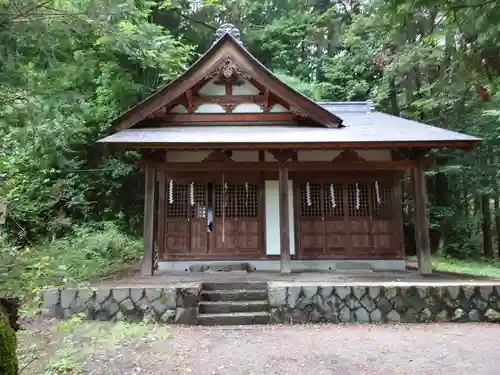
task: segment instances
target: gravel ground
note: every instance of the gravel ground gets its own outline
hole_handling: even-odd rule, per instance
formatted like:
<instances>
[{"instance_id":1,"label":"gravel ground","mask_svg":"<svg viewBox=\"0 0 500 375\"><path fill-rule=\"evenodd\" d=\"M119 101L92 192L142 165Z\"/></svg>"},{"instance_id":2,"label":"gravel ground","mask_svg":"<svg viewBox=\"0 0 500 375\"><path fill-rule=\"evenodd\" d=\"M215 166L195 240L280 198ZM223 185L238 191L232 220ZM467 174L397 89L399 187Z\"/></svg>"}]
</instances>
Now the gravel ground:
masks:
<instances>
[{"instance_id":1,"label":"gravel ground","mask_svg":"<svg viewBox=\"0 0 500 375\"><path fill-rule=\"evenodd\" d=\"M478 324L424 324L418 325L332 325L217 327L181 327L177 326L161 327L168 333L164 336L144 334L140 337L121 345L118 351L95 350L87 362L83 373L87 375L104 375L149 374L153 375L174 374L226 375L233 374L244 375L273 374L286 375L329 374L384 375L407 374L432 375L460 374L493 375L500 374L500 357L498 353L500 325ZM48 333L51 323L32 323L21 340L31 341L27 337L35 338L37 331ZM53 345L57 346L56 335L50 335Z\"/></svg>"}]
</instances>

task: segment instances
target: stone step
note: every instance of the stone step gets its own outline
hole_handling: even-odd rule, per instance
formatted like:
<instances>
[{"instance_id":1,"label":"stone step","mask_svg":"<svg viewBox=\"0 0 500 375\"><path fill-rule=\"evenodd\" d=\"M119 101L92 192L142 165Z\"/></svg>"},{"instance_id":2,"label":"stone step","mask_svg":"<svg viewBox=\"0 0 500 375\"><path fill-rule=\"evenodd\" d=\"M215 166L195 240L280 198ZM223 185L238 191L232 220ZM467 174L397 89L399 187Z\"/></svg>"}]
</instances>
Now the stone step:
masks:
<instances>
[{"instance_id":1,"label":"stone step","mask_svg":"<svg viewBox=\"0 0 500 375\"><path fill-rule=\"evenodd\" d=\"M267 282L259 282L249 281L247 282L244 281L240 282L224 282L202 283L202 290L256 290L258 289L267 290Z\"/></svg>"},{"instance_id":2,"label":"stone step","mask_svg":"<svg viewBox=\"0 0 500 375\"><path fill-rule=\"evenodd\" d=\"M256 301L201 301L199 305L199 312L206 314L218 314L244 312L264 312L268 311L269 305L268 300L258 300Z\"/></svg>"},{"instance_id":3,"label":"stone step","mask_svg":"<svg viewBox=\"0 0 500 375\"><path fill-rule=\"evenodd\" d=\"M263 290L259 289L255 290L246 290L238 289L236 290L203 290L201 293L201 301L251 301L268 300L268 294L267 290Z\"/></svg>"},{"instance_id":4,"label":"stone step","mask_svg":"<svg viewBox=\"0 0 500 375\"><path fill-rule=\"evenodd\" d=\"M264 324L269 324L270 320L270 314L267 312L239 312L237 313L215 314L198 314L198 321L199 325L241 325Z\"/></svg>"}]
</instances>

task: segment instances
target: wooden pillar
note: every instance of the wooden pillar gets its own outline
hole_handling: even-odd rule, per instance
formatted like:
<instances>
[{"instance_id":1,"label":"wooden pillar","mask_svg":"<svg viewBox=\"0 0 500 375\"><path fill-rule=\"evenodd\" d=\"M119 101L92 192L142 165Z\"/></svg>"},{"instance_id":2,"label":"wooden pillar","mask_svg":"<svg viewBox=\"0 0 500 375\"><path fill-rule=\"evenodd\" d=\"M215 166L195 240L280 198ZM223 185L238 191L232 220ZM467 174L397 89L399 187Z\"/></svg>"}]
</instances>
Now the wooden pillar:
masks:
<instances>
[{"instance_id":1,"label":"wooden pillar","mask_svg":"<svg viewBox=\"0 0 500 375\"><path fill-rule=\"evenodd\" d=\"M280 230L280 269L282 274L287 274L291 272L290 259L290 243L289 220L289 205L288 182L288 168L282 163L279 168L279 196Z\"/></svg>"},{"instance_id":2,"label":"wooden pillar","mask_svg":"<svg viewBox=\"0 0 500 375\"><path fill-rule=\"evenodd\" d=\"M155 187L156 183L155 178L155 169L150 165L146 165L145 170L145 183L144 206L144 225L143 232L144 250L143 259L141 267L141 274L144 276L153 276L153 271L154 261L153 257L154 235L154 223L155 191Z\"/></svg>"},{"instance_id":3,"label":"wooden pillar","mask_svg":"<svg viewBox=\"0 0 500 375\"><path fill-rule=\"evenodd\" d=\"M158 207L157 230L158 260L162 260L164 256L165 252L165 242L164 244L165 237L165 228L166 206L166 183L167 175L166 171L160 171L157 173L158 181Z\"/></svg>"},{"instance_id":4,"label":"wooden pillar","mask_svg":"<svg viewBox=\"0 0 500 375\"><path fill-rule=\"evenodd\" d=\"M404 259L405 253L404 223L403 216L403 180L399 174L398 176L394 178L393 183L394 212L394 219L396 227L397 248L399 252L401 259Z\"/></svg>"},{"instance_id":5,"label":"wooden pillar","mask_svg":"<svg viewBox=\"0 0 500 375\"><path fill-rule=\"evenodd\" d=\"M429 227L427 212L427 198L425 182L424 167L422 158L418 158L417 162L417 166L412 169L412 180L414 191L414 203L415 235L417 251L419 273L423 275L430 275L432 270L430 246Z\"/></svg>"}]
</instances>

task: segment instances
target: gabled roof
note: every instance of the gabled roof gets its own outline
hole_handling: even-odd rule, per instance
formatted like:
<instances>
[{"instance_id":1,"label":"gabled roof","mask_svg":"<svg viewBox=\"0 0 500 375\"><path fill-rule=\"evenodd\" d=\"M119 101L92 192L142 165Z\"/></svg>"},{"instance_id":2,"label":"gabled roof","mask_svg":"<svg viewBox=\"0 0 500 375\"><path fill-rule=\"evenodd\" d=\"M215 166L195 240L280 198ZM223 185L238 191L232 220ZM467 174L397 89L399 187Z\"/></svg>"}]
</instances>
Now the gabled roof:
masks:
<instances>
[{"instance_id":1,"label":"gabled roof","mask_svg":"<svg viewBox=\"0 0 500 375\"><path fill-rule=\"evenodd\" d=\"M101 142L135 145L160 145L174 148L183 146L210 147L232 146L242 148L265 144L268 147L280 147L309 148L318 147L339 148L360 147L364 148L403 147L421 147L436 148L445 147L469 149L482 139L464 134L375 111L370 102L319 102L317 105L343 119L343 128L313 128L304 126L278 123L255 124L251 126L236 126L229 124L214 124L210 126L195 126L184 124L173 126L142 129L128 129L105 138Z\"/></svg>"},{"instance_id":2,"label":"gabled roof","mask_svg":"<svg viewBox=\"0 0 500 375\"><path fill-rule=\"evenodd\" d=\"M120 116L112 122L112 131L118 131L130 128L178 98L195 85L200 82L215 69L224 65L229 60L237 66L243 73L252 77L275 94L286 100L298 111L318 124L329 127L337 127L341 125L342 120L333 113L318 105L280 80L243 47L229 32L225 32L208 51L183 74L168 85Z\"/></svg>"},{"instance_id":3,"label":"gabled roof","mask_svg":"<svg viewBox=\"0 0 500 375\"><path fill-rule=\"evenodd\" d=\"M469 149L481 139L464 134L375 111L372 102L313 102L284 83L267 69L243 47L239 39L239 32L231 25L224 25L218 30L216 43L180 77L112 122L114 134L98 141L104 143L121 144L127 147L154 147L211 149L220 147L241 148L280 148L285 147L298 148L385 148L410 147L441 148L445 147ZM230 90L234 82L228 83L228 78L232 79L236 76L260 87L258 92L265 91L263 95L249 96L255 101L265 99L265 111L261 113L242 113L232 114L195 113L194 93L215 77L226 86L224 100L234 96ZM270 92L274 99L284 103L289 113L270 113ZM173 112L174 106L179 106L183 99L192 112L186 113ZM208 96L210 101L230 105L220 97ZM206 99L199 95L198 100Z\"/></svg>"}]
</instances>

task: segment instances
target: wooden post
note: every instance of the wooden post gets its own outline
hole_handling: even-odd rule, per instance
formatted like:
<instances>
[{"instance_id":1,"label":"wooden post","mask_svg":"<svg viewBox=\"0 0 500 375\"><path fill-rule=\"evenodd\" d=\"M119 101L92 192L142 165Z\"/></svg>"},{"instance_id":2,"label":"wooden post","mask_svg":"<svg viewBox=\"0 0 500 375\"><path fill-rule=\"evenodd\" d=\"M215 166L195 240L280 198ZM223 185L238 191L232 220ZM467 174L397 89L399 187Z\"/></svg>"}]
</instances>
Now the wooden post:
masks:
<instances>
[{"instance_id":1,"label":"wooden post","mask_svg":"<svg viewBox=\"0 0 500 375\"><path fill-rule=\"evenodd\" d=\"M144 227L143 231L144 251L141 272L143 276L153 276L153 268L154 224L155 191L155 169L149 165L146 165L145 170L145 183L144 206Z\"/></svg>"},{"instance_id":2,"label":"wooden post","mask_svg":"<svg viewBox=\"0 0 500 375\"><path fill-rule=\"evenodd\" d=\"M288 182L288 169L285 165L281 164L279 168L279 197L280 225L280 269L282 274L288 274L291 272L290 259L290 244L289 221L289 205Z\"/></svg>"},{"instance_id":3,"label":"wooden post","mask_svg":"<svg viewBox=\"0 0 500 375\"><path fill-rule=\"evenodd\" d=\"M417 166L412 169L412 179L414 190L414 203L415 225L415 233L417 252L419 273L423 275L430 275L432 272L430 245L429 228L427 213L427 198L425 182L423 159L419 157Z\"/></svg>"},{"instance_id":4,"label":"wooden post","mask_svg":"<svg viewBox=\"0 0 500 375\"><path fill-rule=\"evenodd\" d=\"M404 259L405 253L404 223L403 220L403 180L399 175L393 179L393 185L394 209L394 221L396 226L397 232L396 236L397 240L397 248L400 253L401 259Z\"/></svg>"},{"instance_id":5,"label":"wooden post","mask_svg":"<svg viewBox=\"0 0 500 375\"><path fill-rule=\"evenodd\" d=\"M165 238L165 227L166 205L166 200L165 202L166 194L166 183L167 175L166 171L161 171L157 173L158 181L158 210L157 229L158 239L157 237L158 251L158 260L162 260L164 256L165 252L165 246L164 242Z\"/></svg>"}]
</instances>

